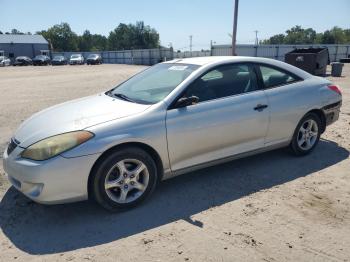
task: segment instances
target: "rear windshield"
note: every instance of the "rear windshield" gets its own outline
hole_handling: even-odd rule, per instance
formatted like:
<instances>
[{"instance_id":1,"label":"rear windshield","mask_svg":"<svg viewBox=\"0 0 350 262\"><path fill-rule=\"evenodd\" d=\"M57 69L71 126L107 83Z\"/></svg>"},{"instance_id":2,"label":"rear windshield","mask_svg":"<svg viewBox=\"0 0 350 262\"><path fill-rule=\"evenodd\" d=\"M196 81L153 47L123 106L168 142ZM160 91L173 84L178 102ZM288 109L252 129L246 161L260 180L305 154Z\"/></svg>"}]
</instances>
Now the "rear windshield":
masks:
<instances>
[{"instance_id":1,"label":"rear windshield","mask_svg":"<svg viewBox=\"0 0 350 262\"><path fill-rule=\"evenodd\" d=\"M106 94L119 97L121 96L134 102L146 104L154 104L164 99L169 94L193 72L199 67L198 65L171 63L164 63L155 65L131 78Z\"/></svg>"}]
</instances>

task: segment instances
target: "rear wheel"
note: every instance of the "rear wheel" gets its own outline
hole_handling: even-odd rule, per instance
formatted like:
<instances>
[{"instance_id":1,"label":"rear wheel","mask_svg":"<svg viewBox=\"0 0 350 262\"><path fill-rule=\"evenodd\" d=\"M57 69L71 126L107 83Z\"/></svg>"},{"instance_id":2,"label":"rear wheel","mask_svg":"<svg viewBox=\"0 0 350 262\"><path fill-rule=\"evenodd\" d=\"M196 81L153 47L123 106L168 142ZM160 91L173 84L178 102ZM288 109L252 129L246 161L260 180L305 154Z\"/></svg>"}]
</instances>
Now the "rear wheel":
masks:
<instances>
[{"instance_id":1,"label":"rear wheel","mask_svg":"<svg viewBox=\"0 0 350 262\"><path fill-rule=\"evenodd\" d=\"M144 150L134 147L129 147L122 150L113 152L108 156L103 159L93 171L92 176L92 193L96 201L105 208L111 211L115 211L121 209L125 209L133 207L140 203L144 200L152 193L156 186L157 182L157 170L154 161Z\"/></svg>"},{"instance_id":2,"label":"rear wheel","mask_svg":"<svg viewBox=\"0 0 350 262\"><path fill-rule=\"evenodd\" d=\"M313 150L317 145L319 141L321 133L321 121L317 114L311 113L307 113L299 123L294 133L293 138L291 142L290 147L292 151L295 155L300 156L308 154L313 151Z\"/></svg>"}]
</instances>

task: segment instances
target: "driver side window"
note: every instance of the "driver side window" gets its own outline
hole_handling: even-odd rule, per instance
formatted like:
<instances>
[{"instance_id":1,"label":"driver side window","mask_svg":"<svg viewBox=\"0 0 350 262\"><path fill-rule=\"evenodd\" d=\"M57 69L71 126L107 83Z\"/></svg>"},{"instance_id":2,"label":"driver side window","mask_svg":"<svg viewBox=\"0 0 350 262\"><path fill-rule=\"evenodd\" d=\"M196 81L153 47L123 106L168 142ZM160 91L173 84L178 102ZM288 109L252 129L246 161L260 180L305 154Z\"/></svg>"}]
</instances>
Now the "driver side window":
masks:
<instances>
[{"instance_id":1,"label":"driver side window","mask_svg":"<svg viewBox=\"0 0 350 262\"><path fill-rule=\"evenodd\" d=\"M242 64L234 64L230 65L226 65L218 67L215 69L211 70L193 82L188 88L185 93L186 97L196 96L199 98L199 102L202 102L225 97L241 94L257 90L258 88L258 84L256 75L253 69L250 65Z\"/></svg>"}]
</instances>

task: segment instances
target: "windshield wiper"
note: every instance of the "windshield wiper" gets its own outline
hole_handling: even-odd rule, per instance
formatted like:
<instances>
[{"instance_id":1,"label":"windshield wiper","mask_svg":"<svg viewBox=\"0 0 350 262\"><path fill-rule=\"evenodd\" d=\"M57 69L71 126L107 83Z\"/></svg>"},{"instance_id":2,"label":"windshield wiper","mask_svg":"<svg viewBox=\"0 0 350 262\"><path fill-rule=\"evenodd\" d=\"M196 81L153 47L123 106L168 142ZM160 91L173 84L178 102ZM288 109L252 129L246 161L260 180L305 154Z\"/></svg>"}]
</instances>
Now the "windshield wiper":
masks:
<instances>
[{"instance_id":1,"label":"windshield wiper","mask_svg":"<svg viewBox=\"0 0 350 262\"><path fill-rule=\"evenodd\" d=\"M119 93L118 93L113 94L112 92L112 95L121 99L129 102L134 102L135 104L135 101L127 96L123 94Z\"/></svg>"}]
</instances>

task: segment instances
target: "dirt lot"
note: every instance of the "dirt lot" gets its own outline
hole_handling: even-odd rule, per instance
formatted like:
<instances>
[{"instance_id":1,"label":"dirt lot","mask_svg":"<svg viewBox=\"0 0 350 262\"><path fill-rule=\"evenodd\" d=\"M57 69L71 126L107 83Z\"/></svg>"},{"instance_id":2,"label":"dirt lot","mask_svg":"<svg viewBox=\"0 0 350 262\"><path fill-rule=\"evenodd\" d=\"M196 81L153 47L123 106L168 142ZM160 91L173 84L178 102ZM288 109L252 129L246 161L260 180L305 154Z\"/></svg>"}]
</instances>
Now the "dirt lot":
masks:
<instances>
[{"instance_id":1,"label":"dirt lot","mask_svg":"<svg viewBox=\"0 0 350 262\"><path fill-rule=\"evenodd\" d=\"M44 206L33 203L9 186L0 163L0 261L143 261L350 261L350 162L349 158L350 142L350 66L346 65L344 73L345 77L332 79L343 89L343 106L340 120L328 128L316 150L307 157L295 158L283 150L279 150L191 173L162 183L151 199L140 207L127 212L111 214L87 202L57 206ZM40 110L60 102L106 90L143 68L135 66L103 65L101 66L0 68L0 151L1 155L9 139L21 121Z\"/></svg>"}]
</instances>

